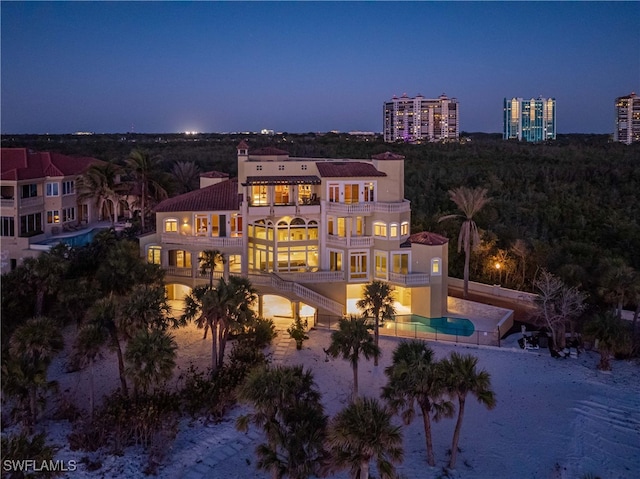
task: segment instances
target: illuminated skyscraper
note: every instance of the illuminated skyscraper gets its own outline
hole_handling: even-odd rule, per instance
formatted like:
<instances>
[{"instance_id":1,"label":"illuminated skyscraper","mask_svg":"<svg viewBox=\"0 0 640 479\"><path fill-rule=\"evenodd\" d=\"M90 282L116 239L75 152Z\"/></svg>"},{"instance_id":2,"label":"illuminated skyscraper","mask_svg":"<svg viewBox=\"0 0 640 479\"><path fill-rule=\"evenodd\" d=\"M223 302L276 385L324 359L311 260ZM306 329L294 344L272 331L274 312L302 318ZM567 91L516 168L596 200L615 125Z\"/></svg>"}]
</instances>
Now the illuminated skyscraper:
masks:
<instances>
[{"instance_id":1,"label":"illuminated skyscraper","mask_svg":"<svg viewBox=\"0 0 640 479\"><path fill-rule=\"evenodd\" d=\"M457 140L459 136L459 117L458 102L456 98L449 98L444 94L436 99L426 99L421 94L412 99L405 94L398 98L394 96L391 101L385 102L383 110L384 138L386 142L402 141L410 142Z\"/></svg>"},{"instance_id":2,"label":"illuminated skyscraper","mask_svg":"<svg viewBox=\"0 0 640 479\"><path fill-rule=\"evenodd\" d=\"M614 134L614 140L628 144L640 141L640 97L633 92L630 95L616 98L616 124Z\"/></svg>"},{"instance_id":3,"label":"illuminated skyscraper","mask_svg":"<svg viewBox=\"0 0 640 479\"><path fill-rule=\"evenodd\" d=\"M503 120L503 139L517 139L521 141L533 142L537 142L556 139L556 103L554 98L540 98L536 99L524 100L521 98L504 99Z\"/></svg>"}]
</instances>

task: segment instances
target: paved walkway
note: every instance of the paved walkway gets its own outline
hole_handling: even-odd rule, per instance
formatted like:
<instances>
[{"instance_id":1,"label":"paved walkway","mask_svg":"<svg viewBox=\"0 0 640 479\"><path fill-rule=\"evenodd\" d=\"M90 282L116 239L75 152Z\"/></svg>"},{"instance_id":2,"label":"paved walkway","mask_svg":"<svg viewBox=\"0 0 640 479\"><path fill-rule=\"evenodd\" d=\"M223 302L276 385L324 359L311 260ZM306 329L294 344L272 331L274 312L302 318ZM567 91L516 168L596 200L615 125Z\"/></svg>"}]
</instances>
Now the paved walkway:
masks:
<instances>
[{"instance_id":1,"label":"paved walkway","mask_svg":"<svg viewBox=\"0 0 640 479\"><path fill-rule=\"evenodd\" d=\"M253 456L255 448L262 438L262 434L252 426L247 433L239 433L235 427L236 418L246 412L244 408L233 410L222 422L210 426L191 436L189 430L182 431L176 440L169 464L159 474L164 478L189 479L206 479L220 477L216 472L216 466L237 456L241 453L247 453ZM286 357L295 351L295 343L284 329L279 329L271 349L272 355L272 365L282 364ZM248 464L248 468L256 469Z\"/></svg>"}]
</instances>

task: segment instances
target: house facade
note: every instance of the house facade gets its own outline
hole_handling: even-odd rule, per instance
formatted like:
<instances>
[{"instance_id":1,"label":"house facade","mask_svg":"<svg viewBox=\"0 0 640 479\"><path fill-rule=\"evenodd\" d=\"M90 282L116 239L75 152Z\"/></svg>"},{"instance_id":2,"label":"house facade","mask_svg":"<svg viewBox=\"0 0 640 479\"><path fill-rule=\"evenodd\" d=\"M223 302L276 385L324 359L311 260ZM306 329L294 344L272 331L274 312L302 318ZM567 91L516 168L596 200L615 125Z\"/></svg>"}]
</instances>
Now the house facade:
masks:
<instances>
[{"instance_id":1,"label":"house facade","mask_svg":"<svg viewBox=\"0 0 640 479\"><path fill-rule=\"evenodd\" d=\"M163 201L155 208L157 232L139 238L142 252L149 262L160 264L166 271L170 298L179 299L197 284L206 284L207 277L200 274L198 260L202 251L214 249L223 252L227 260L215 276L234 274L247 276L260 293L260 310L266 296L277 296L291 302L291 312L295 315L306 305L318 314L339 315L359 312L354 305L361 296L363 286L375 279L387 282L394 286L397 310L427 317L441 317L447 313L447 238L428 232L412 234L410 230L411 216L410 202L404 198L404 157L388 152L364 159L297 158L280 149L267 148L251 151L243 141L237 148L238 177L233 179L224 174L213 172L202 176L200 189Z\"/></svg>"},{"instance_id":2,"label":"house facade","mask_svg":"<svg viewBox=\"0 0 640 479\"><path fill-rule=\"evenodd\" d=\"M1 247L1 271L5 273L16 267L25 257L37 256L44 248L37 247L52 238L60 236L80 226L88 228L98 221L98 213L92 201L79 202L76 187L77 178L92 164L102 163L94 158L80 158L45 152L34 152L24 148L1 148L1 177L0 181L1 197L1 218L0 225Z\"/></svg>"}]
</instances>

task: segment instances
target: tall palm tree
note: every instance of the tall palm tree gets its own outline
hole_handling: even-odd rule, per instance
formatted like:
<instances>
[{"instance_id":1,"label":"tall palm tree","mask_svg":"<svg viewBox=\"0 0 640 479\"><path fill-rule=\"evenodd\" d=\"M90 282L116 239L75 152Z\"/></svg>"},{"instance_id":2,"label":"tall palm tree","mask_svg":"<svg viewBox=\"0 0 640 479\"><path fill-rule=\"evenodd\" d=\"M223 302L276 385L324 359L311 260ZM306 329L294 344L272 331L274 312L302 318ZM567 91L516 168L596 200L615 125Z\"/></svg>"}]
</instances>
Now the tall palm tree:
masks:
<instances>
[{"instance_id":1,"label":"tall palm tree","mask_svg":"<svg viewBox=\"0 0 640 479\"><path fill-rule=\"evenodd\" d=\"M24 274L25 287L30 288L35 294L35 308L34 312L35 316L41 316L44 312L44 304L46 296L52 294L59 289L62 282L63 276L67 270L68 262L48 252L46 252L35 258L25 258L23 262L22 267Z\"/></svg>"},{"instance_id":2,"label":"tall palm tree","mask_svg":"<svg viewBox=\"0 0 640 479\"><path fill-rule=\"evenodd\" d=\"M229 335L232 330L241 331L244 326L252 322L255 318L255 313L252 308L257 300L257 291L252 285L248 278L237 276L231 276L226 283L222 277L219 281L219 286L226 299L225 303L227 307L226 313L220 318L219 335L219 356L218 365L223 366L226 345Z\"/></svg>"},{"instance_id":3,"label":"tall palm tree","mask_svg":"<svg viewBox=\"0 0 640 479\"><path fill-rule=\"evenodd\" d=\"M339 321L339 329L333 332L331 336L331 343L326 353L335 358L340 356L351 363L353 374L353 387L352 400L355 401L358 396L358 365L361 354L367 360L371 357L375 357L380 355L380 348L374 342L373 338L370 333L371 326L368 325L366 318L360 318L353 316L348 318L344 318Z\"/></svg>"},{"instance_id":4,"label":"tall palm tree","mask_svg":"<svg viewBox=\"0 0 640 479\"><path fill-rule=\"evenodd\" d=\"M463 291L464 299L468 299L469 266L471 253L480 243L480 237L478 229L474 219L477 214L490 200L487 196L487 190L483 188L470 189L465 187L459 187L448 191L450 198L462 213L462 215L458 214L448 215L441 217L438 221L443 221L455 218L463 218L463 222L460 231L458 239L458 253L463 248L465 253L464 272L464 286Z\"/></svg>"},{"instance_id":5,"label":"tall palm tree","mask_svg":"<svg viewBox=\"0 0 640 479\"><path fill-rule=\"evenodd\" d=\"M16 329L9 340L9 360L14 368L13 373L19 376L18 382L25 390L28 399L27 404L28 415L27 425L30 430L34 427L37 421L38 407L38 390L51 385L46 379L48 368L55 354L61 351L64 346L63 338L58 326L51 319L44 317L36 317L27 321ZM11 381L8 377L4 379Z\"/></svg>"},{"instance_id":6,"label":"tall palm tree","mask_svg":"<svg viewBox=\"0 0 640 479\"><path fill-rule=\"evenodd\" d=\"M353 477L362 479L368 479L369 473L370 461L375 459L378 472L383 479L396 477L394 464L402 461L403 455L401 427L393 425L391 421L392 413L375 399L371 398L363 398L351 403L334 417L329 426L327 437L327 444L331 454L333 466L338 469L349 467Z\"/></svg>"},{"instance_id":7,"label":"tall palm tree","mask_svg":"<svg viewBox=\"0 0 640 479\"><path fill-rule=\"evenodd\" d=\"M160 169L158 157L152 157L148 152L137 149L132 151L127 159L125 160L126 168L131 178L130 186L132 191L138 198L138 202L141 212L140 218L142 232L146 232L146 226L145 222L150 204L164 199L168 196L167 192L168 176Z\"/></svg>"},{"instance_id":8,"label":"tall palm tree","mask_svg":"<svg viewBox=\"0 0 640 479\"><path fill-rule=\"evenodd\" d=\"M238 399L252 406L253 412L239 417L236 424L238 430L247 431L249 424L253 424L264 431L268 443L257 446L257 453L259 458L258 467L265 470L270 470L273 478L287 477L303 479L317 473L320 463L326 457L323 446L327 421L321 401L321 397L310 371L304 371L302 366L277 366L260 368L252 370L238 390Z\"/></svg>"},{"instance_id":9,"label":"tall palm tree","mask_svg":"<svg viewBox=\"0 0 640 479\"><path fill-rule=\"evenodd\" d=\"M213 290L213 282L214 272L217 265L222 265L226 262L224 254L218 250L204 250L199 257L200 273L203 275L207 274L209 278L209 288ZM209 327L205 323L203 339L206 339Z\"/></svg>"},{"instance_id":10,"label":"tall palm tree","mask_svg":"<svg viewBox=\"0 0 640 479\"><path fill-rule=\"evenodd\" d=\"M603 262L602 273L600 276L600 286L598 290L607 303L612 304L617 317L621 317L623 307L632 297L637 284L640 280L640 275L621 258L608 258Z\"/></svg>"},{"instance_id":11,"label":"tall palm tree","mask_svg":"<svg viewBox=\"0 0 640 479\"><path fill-rule=\"evenodd\" d=\"M589 322L585 324L584 332L585 336L598 340L598 344L597 348L600 355L600 360L598 365L598 369L604 371L611 371L611 356L615 351L629 342L629 331L625 322L616 315L608 311L596 314Z\"/></svg>"},{"instance_id":12,"label":"tall palm tree","mask_svg":"<svg viewBox=\"0 0 640 479\"><path fill-rule=\"evenodd\" d=\"M476 369L478 358L471 355L462 355L456 352L452 352L449 357L442 360L442 372L445 379L445 384L450 397L458 399L458 415L453 436L449 468L454 470L458 449L459 437L465 410L465 401L470 392L478 401L489 409L493 409L496 404L495 395L491 388L490 374L484 370L479 371Z\"/></svg>"},{"instance_id":13,"label":"tall palm tree","mask_svg":"<svg viewBox=\"0 0 640 479\"><path fill-rule=\"evenodd\" d=\"M178 161L172 167L171 172L174 178L174 181L177 185L177 193L182 194L197 189L199 185L200 169L193 161Z\"/></svg>"},{"instance_id":14,"label":"tall palm tree","mask_svg":"<svg viewBox=\"0 0 640 479\"><path fill-rule=\"evenodd\" d=\"M154 328L150 330L144 329L137 332L128 342L125 357L127 364L126 374L131 378L134 385L134 394L146 394L151 386L170 379L176 364L176 353L177 345L173 336L161 329Z\"/></svg>"},{"instance_id":15,"label":"tall palm tree","mask_svg":"<svg viewBox=\"0 0 640 479\"><path fill-rule=\"evenodd\" d=\"M75 365L81 367L87 363L89 367L89 408L91 420L93 419L95 403L94 366L95 360L99 353L101 348L107 340L106 331L98 325L94 323L87 323L81 327L76 338L72 360Z\"/></svg>"},{"instance_id":16,"label":"tall palm tree","mask_svg":"<svg viewBox=\"0 0 640 479\"><path fill-rule=\"evenodd\" d=\"M87 323L98 330L97 336L104 339L110 349L116 352L122 392L125 397L128 396L128 388L126 380L125 367L122 349L120 341L120 332L118 328L118 308L116 300L113 296L109 296L100 299L90 308L87 314Z\"/></svg>"},{"instance_id":17,"label":"tall palm tree","mask_svg":"<svg viewBox=\"0 0 640 479\"><path fill-rule=\"evenodd\" d=\"M110 212L110 216L113 226L117 219L118 205L122 204L122 197L126 194L125 185L120 182L120 178L121 168L112 163L105 163L92 165L79 177L76 183L77 197L78 204L88 200L94 201L98 211L103 212L105 209Z\"/></svg>"},{"instance_id":18,"label":"tall palm tree","mask_svg":"<svg viewBox=\"0 0 640 479\"><path fill-rule=\"evenodd\" d=\"M415 406L416 402L422 413L426 443L427 461L430 466L435 466L435 460L431 430L431 415L436 421L443 417L453 416L454 408L452 403L444 399L445 390L444 381L438 363L433 360L433 352L425 342L417 340L404 341L397 346L393 353L392 365L385 369L385 373L388 377L388 383L383 389L383 397L387 400L393 412L400 412L405 424L409 424L415 416Z\"/></svg>"},{"instance_id":19,"label":"tall palm tree","mask_svg":"<svg viewBox=\"0 0 640 479\"><path fill-rule=\"evenodd\" d=\"M392 319L396 312L392 302L394 302L393 287L385 282L375 280L364 287L363 296L355 305L362 311L364 316L374 318L374 342L377 347L379 344L379 325L382 320ZM378 367L378 356L374 356L374 365Z\"/></svg>"}]
</instances>

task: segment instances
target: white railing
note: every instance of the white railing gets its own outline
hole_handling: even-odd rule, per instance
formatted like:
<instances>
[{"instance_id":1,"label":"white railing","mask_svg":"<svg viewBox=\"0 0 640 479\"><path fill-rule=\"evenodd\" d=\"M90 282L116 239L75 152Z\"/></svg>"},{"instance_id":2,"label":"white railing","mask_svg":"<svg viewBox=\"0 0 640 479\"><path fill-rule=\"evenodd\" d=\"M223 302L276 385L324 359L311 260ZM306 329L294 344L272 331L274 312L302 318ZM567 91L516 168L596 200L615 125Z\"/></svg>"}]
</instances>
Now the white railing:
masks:
<instances>
[{"instance_id":1,"label":"white railing","mask_svg":"<svg viewBox=\"0 0 640 479\"><path fill-rule=\"evenodd\" d=\"M413 273L405 274L393 273L389 272L389 281L394 283L399 284L406 286L413 286L430 285L430 275L426 273Z\"/></svg>"},{"instance_id":2,"label":"white railing","mask_svg":"<svg viewBox=\"0 0 640 479\"><path fill-rule=\"evenodd\" d=\"M410 212L410 201L406 200L401 201L403 202L378 202L374 203L374 211L378 213L387 213Z\"/></svg>"},{"instance_id":3,"label":"white railing","mask_svg":"<svg viewBox=\"0 0 640 479\"><path fill-rule=\"evenodd\" d=\"M161 242L169 244L195 245L215 247L242 247L242 237L220 237L198 236L183 235L168 233L161 233Z\"/></svg>"},{"instance_id":4,"label":"white railing","mask_svg":"<svg viewBox=\"0 0 640 479\"><path fill-rule=\"evenodd\" d=\"M343 305L320 294L298 283L286 280L273 273L269 275L260 275L250 274L249 277L252 283L256 284L269 285L280 291L292 293L311 304L337 315L342 316L343 312Z\"/></svg>"},{"instance_id":5,"label":"white railing","mask_svg":"<svg viewBox=\"0 0 640 479\"><path fill-rule=\"evenodd\" d=\"M172 276L185 277L192 278L193 276L192 268L188 268L172 267L171 266L165 268L166 274Z\"/></svg>"},{"instance_id":6,"label":"white railing","mask_svg":"<svg viewBox=\"0 0 640 479\"><path fill-rule=\"evenodd\" d=\"M367 214L373 212L373 203L369 202L358 203L348 204L333 202L325 202L326 208L327 213L346 214Z\"/></svg>"},{"instance_id":7,"label":"white railing","mask_svg":"<svg viewBox=\"0 0 640 479\"><path fill-rule=\"evenodd\" d=\"M350 238L332 235L327 235L327 244L331 246L352 247L369 247L373 246L374 238L370 236L354 236L350 237Z\"/></svg>"},{"instance_id":8,"label":"white railing","mask_svg":"<svg viewBox=\"0 0 640 479\"><path fill-rule=\"evenodd\" d=\"M301 283L323 283L344 281L344 272L340 271L319 271L316 272L278 273L278 274L283 280Z\"/></svg>"}]
</instances>

